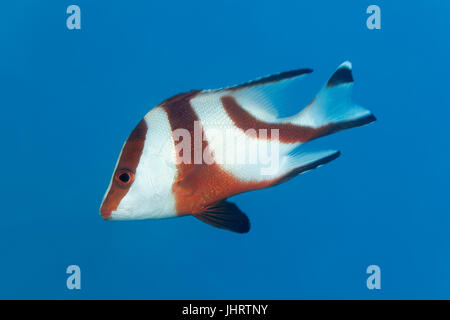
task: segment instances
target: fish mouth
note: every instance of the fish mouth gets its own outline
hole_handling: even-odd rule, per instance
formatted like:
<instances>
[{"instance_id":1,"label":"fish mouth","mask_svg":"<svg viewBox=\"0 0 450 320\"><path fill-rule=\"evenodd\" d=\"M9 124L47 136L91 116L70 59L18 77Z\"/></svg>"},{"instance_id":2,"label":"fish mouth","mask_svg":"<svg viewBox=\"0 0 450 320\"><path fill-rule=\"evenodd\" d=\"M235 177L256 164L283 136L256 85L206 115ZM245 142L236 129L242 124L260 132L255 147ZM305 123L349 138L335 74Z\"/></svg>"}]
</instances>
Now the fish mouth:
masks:
<instances>
[{"instance_id":1,"label":"fish mouth","mask_svg":"<svg viewBox=\"0 0 450 320\"><path fill-rule=\"evenodd\" d=\"M111 220L112 219L111 214L101 214L101 217L105 220Z\"/></svg>"},{"instance_id":2,"label":"fish mouth","mask_svg":"<svg viewBox=\"0 0 450 320\"><path fill-rule=\"evenodd\" d=\"M107 209L103 207L103 204L102 207L100 209L100 213L101 217L105 220L111 220L112 218L112 211Z\"/></svg>"}]
</instances>

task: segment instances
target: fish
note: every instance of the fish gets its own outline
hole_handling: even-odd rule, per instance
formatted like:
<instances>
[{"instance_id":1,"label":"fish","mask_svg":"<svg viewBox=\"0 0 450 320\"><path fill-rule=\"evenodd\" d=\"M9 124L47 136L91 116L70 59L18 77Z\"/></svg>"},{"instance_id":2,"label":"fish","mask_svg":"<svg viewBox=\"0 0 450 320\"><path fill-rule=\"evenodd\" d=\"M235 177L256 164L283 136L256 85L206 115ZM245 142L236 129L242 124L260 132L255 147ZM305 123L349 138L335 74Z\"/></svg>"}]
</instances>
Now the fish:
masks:
<instances>
[{"instance_id":1,"label":"fish","mask_svg":"<svg viewBox=\"0 0 450 320\"><path fill-rule=\"evenodd\" d=\"M190 215L212 226L238 233L247 233L250 229L250 219L229 198L238 194L279 185L301 174L321 166L339 157L340 150L310 150L305 145L310 141L342 130L366 125L376 120L375 116L368 110L354 103L350 97L354 81L351 62L347 61L339 66L313 99L296 114L289 117L279 117L278 112L284 105L295 103L296 98L284 93L289 84L311 73L312 69L297 69L266 76L241 84L213 90L191 90L171 97L150 110L132 131L121 150L108 187L101 203L100 214L104 220L135 220L180 217Z\"/></svg>"}]
</instances>

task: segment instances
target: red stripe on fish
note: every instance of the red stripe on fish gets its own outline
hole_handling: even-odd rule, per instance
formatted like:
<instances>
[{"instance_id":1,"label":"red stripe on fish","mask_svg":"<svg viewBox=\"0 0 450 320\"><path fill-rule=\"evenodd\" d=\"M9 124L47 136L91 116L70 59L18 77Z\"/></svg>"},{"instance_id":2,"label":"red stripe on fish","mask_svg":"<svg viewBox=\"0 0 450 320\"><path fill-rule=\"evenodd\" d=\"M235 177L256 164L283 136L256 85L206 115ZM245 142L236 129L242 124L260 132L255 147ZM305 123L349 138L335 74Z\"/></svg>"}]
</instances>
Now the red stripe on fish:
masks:
<instances>
[{"instance_id":1,"label":"red stripe on fish","mask_svg":"<svg viewBox=\"0 0 450 320\"><path fill-rule=\"evenodd\" d=\"M279 141L285 143L291 143L306 142L322 136L330 134L344 129L353 127L373 120L364 119L337 123L331 122L325 125L316 128L288 123L270 123L262 121L256 118L242 107L233 96L228 95L221 98L224 109L230 118L237 127L245 132L251 137L255 137L255 130L257 134L256 137L263 139L274 139L268 134L261 137L259 134L259 130L267 130L267 133L274 129L279 129Z\"/></svg>"},{"instance_id":2,"label":"red stripe on fish","mask_svg":"<svg viewBox=\"0 0 450 320\"><path fill-rule=\"evenodd\" d=\"M112 180L110 189L102 204L100 211L103 218L108 219L113 211L115 211L123 198L127 193L134 179L134 176L141 157L145 142L147 131L147 125L145 120L141 120L134 130L132 131L123 148Z\"/></svg>"}]
</instances>

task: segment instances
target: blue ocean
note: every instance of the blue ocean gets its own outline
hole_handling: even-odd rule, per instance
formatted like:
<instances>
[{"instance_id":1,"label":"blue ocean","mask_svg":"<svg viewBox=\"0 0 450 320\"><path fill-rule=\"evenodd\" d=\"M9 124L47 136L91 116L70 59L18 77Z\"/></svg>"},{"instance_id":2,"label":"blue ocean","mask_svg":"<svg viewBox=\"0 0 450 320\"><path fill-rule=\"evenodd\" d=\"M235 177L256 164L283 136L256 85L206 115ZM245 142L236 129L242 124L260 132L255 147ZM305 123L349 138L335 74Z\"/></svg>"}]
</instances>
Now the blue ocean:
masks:
<instances>
[{"instance_id":1,"label":"blue ocean","mask_svg":"<svg viewBox=\"0 0 450 320\"><path fill-rule=\"evenodd\" d=\"M30 1L3 1L0 7L0 85L2 160L0 243L0 299L450 299L450 173L448 169L449 148L450 88L449 1L418 1L265 1L218 0L214 1ZM317 147L338 149L343 153L337 160L273 188L241 194L230 199L252 220L250 233L237 234L212 227L192 217L136 221L104 221L98 212L123 142L146 113L168 97L193 89L213 89L241 83L266 75L299 68L313 68L314 72L297 82L299 104L279 111L284 116L292 115L314 97L338 66L347 59L352 62L354 79L353 100L374 112L377 122L324 137L314 142ZM80 28L67 28L68 7L75 4L79 9ZM367 8L372 5L379 6L379 28L369 28ZM69 266L78 266L80 288L68 288ZM377 287L369 286L371 266L376 266Z\"/></svg>"}]
</instances>

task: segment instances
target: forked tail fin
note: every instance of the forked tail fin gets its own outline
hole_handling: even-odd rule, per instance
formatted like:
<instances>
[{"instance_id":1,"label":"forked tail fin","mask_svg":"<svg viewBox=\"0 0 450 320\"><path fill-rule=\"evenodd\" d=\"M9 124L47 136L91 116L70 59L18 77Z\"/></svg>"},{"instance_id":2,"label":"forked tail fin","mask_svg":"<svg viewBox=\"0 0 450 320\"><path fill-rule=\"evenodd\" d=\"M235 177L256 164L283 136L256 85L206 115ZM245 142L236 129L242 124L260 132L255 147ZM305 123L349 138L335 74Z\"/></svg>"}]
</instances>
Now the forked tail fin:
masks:
<instances>
[{"instance_id":1,"label":"forked tail fin","mask_svg":"<svg viewBox=\"0 0 450 320\"><path fill-rule=\"evenodd\" d=\"M353 84L352 67L349 61L342 63L309 105L302 110L299 114L289 119L292 124L317 129L308 140L310 140L329 134L345 129L361 126L367 124L376 120L375 116L368 110L352 102L351 97L351 91Z\"/></svg>"}]
</instances>

